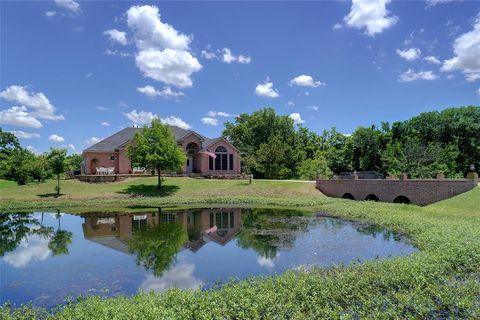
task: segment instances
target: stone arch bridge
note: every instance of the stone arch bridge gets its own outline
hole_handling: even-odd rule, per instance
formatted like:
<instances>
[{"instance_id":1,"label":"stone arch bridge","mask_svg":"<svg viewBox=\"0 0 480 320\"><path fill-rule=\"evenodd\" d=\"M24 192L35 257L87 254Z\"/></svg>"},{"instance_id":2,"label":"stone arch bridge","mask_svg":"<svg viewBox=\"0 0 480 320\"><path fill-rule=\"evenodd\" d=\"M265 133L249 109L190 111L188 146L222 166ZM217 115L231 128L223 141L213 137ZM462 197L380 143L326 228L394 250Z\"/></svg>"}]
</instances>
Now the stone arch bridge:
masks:
<instances>
[{"instance_id":1,"label":"stone arch bridge","mask_svg":"<svg viewBox=\"0 0 480 320\"><path fill-rule=\"evenodd\" d=\"M355 200L366 200L412 204L425 205L432 203L463 193L472 189L477 186L478 180L478 175L470 173L468 179L405 179L401 180L381 179L348 179L328 180L318 179L316 182L316 188L329 197L343 198Z\"/></svg>"}]
</instances>

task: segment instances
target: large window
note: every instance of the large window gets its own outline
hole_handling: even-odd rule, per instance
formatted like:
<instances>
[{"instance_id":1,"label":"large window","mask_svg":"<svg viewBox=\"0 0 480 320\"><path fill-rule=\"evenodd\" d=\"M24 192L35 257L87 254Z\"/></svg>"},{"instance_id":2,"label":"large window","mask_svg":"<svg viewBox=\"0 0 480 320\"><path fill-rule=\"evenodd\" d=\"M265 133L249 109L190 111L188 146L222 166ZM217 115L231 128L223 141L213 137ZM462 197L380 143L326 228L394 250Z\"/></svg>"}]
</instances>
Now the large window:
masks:
<instances>
[{"instance_id":1,"label":"large window","mask_svg":"<svg viewBox=\"0 0 480 320\"><path fill-rule=\"evenodd\" d=\"M216 154L215 163L215 170L219 170L224 171L229 170L228 167L228 156L226 148L222 146L220 146L215 149L215 156Z\"/></svg>"}]
</instances>

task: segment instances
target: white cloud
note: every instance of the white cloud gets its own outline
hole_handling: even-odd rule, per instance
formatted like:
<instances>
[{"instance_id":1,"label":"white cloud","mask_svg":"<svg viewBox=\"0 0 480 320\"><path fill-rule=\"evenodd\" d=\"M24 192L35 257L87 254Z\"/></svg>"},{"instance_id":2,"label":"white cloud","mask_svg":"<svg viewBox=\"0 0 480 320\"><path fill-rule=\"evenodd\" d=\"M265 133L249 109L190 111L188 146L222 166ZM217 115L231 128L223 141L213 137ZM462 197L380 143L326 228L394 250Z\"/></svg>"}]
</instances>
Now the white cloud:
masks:
<instances>
[{"instance_id":1,"label":"white cloud","mask_svg":"<svg viewBox=\"0 0 480 320\"><path fill-rule=\"evenodd\" d=\"M480 96L480 88L476 91L479 96Z\"/></svg>"},{"instance_id":2,"label":"white cloud","mask_svg":"<svg viewBox=\"0 0 480 320\"><path fill-rule=\"evenodd\" d=\"M127 113L123 113L131 122L132 124L136 126L140 126L149 125L152 121L154 118L158 118L158 115L154 114L150 112L142 111L138 112L135 110L133 110Z\"/></svg>"},{"instance_id":3,"label":"white cloud","mask_svg":"<svg viewBox=\"0 0 480 320\"><path fill-rule=\"evenodd\" d=\"M19 107L18 106L14 106L10 108L5 110L0 110L0 124L16 126L23 127L37 128L41 128L42 126L41 122L27 112L27 108L23 106Z\"/></svg>"},{"instance_id":4,"label":"white cloud","mask_svg":"<svg viewBox=\"0 0 480 320\"><path fill-rule=\"evenodd\" d=\"M424 57L424 60L428 62L428 63L435 64L441 64L441 61L437 58L434 56L426 56L428 57Z\"/></svg>"},{"instance_id":5,"label":"white cloud","mask_svg":"<svg viewBox=\"0 0 480 320\"><path fill-rule=\"evenodd\" d=\"M17 85L13 85L6 88L4 91L0 92L0 96L6 100L10 101L15 102L29 109L28 112L31 117L49 120L64 120L63 115L55 115L55 108L50 102L43 92L39 92L37 93L33 92L29 92L26 87Z\"/></svg>"},{"instance_id":6,"label":"white cloud","mask_svg":"<svg viewBox=\"0 0 480 320\"><path fill-rule=\"evenodd\" d=\"M438 4L444 4L449 3L454 1L458 1L456 0L426 0L427 4L427 7L432 7L437 5Z\"/></svg>"},{"instance_id":7,"label":"white cloud","mask_svg":"<svg viewBox=\"0 0 480 320\"><path fill-rule=\"evenodd\" d=\"M185 122L180 118L175 116L169 116L165 118L161 118L157 115L151 112L143 111L137 112L135 109L127 113L123 113L131 122L133 125L140 126L149 125L153 119L158 118L162 123L170 125L175 126L188 130L192 128L190 125Z\"/></svg>"},{"instance_id":8,"label":"white cloud","mask_svg":"<svg viewBox=\"0 0 480 320\"><path fill-rule=\"evenodd\" d=\"M127 23L130 29L133 31L135 44L139 50L136 54L135 58L136 64L144 76L159 81L182 88L190 87L194 84L191 78L192 74L199 71L202 67L196 58L188 51L191 37L178 32L170 25L161 21L158 7L154 6L145 5L143 6L132 6L127 12Z\"/></svg>"},{"instance_id":9,"label":"white cloud","mask_svg":"<svg viewBox=\"0 0 480 320\"><path fill-rule=\"evenodd\" d=\"M218 119L216 118L209 117L205 117L201 119L202 123L209 125L216 126L218 125Z\"/></svg>"},{"instance_id":10,"label":"white cloud","mask_svg":"<svg viewBox=\"0 0 480 320\"><path fill-rule=\"evenodd\" d=\"M318 111L318 107L316 106L307 106L308 111L309 110Z\"/></svg>"},{"instance_id":11,"label":"white cloud","mask_svg":"<svg viewBox=\"0 0 480 320\"><path fill-rule=\"evenodd\" d=\"M172 126L176 126L186 130L190 130L192 127L192 126L183 121L181 118L174 116L170 116L165 118L160 118L161 122Z\"/></svg>"},{"instance_id":12,"label":"white cloud","mask_svg":"<svg viewBox=\"0 0 480 320\"><path fill-rule=\"evenodd\" d=\"M46 14L45 15L50 18L54 17L56 15L56 11L48 11L44 13Z\"/></svg>"},{"instance_id":13,"label":"white cloud","mask_svg":"<svg viewBox=\"0 0 480 320\"><path fill-rule=\"evenodd\" d=\"M344 17L344 21L347 26L359 29L364 29L367 35L372 37L382 32L397 23L399 17L388 15L390 14L386 7L390 0L352 0L352 4L350 12L347 16Z\"/></svg>"},{"instance_id":14,"label":"white cloud","mask_svg":"<svg viewBox=\"0 0 480 320\"><path fill-rule=\"evenodd\" d=\"M294 86L312 87L312 88L326 85L326 83L319 81L315 81L312 76L303 74L298 76L291 80L290 79L289 85L291 86L296 85Z\"/></svg>"},{"instance_id":15,"label":"white cloud","mask_svg":"<svg viewBox=\"0 0 480 320\"><path fill-rule=\"evenodd\" d=\"M295 106L295 103L292 101L288 101L286 104L286 106L291 107Z\"/></svg>"},{"instance_id":16,"label":"white cloud","mask_svg":"<svg viewBox=\"0 0 480 320\"><path fill-rule=\"evenodd\" d=\"M117 56L123 58L131 57L132 55L131 53L127 52L120 51L116 50L112 50L108 49L104 52L107 55L113 56Z\"/></svg>"},{"instance_id":17,"label":"white cloud","mask_svg":"<svg viewBox=\"0 0 480 320\"><path fill-rule=\"evenodd\" d=\"M207 112L207 114L208 117L218 117L216 116L225 117L231 117L235 115L226 112L220 111L211 111L213 110Z\"/></svg>"},{"instance_id":18,"label":"white cloud","mask_svg":"<svg viewBox=\"0 0 480 320\"><path fill-rule=\"evenodd\" d=\"M37 261L43 261L48 258L52 251L48 247L49 239L38 235L29 235L23 240L22 240L16 251L10 253L6 253L3 259L4 261L13 267L18 268L23 268L32 262Z\"/></svg>"},{"instance_id":19,"label":"white cloud","mask_svg":"<svg viewBox=\"0 0 480 320\"><path fill-rule=\"evenodd\" d=\"M51 135L50 135L48 139L51 141L59 143L64 142L65 142L65 139L62 137L58 135L54 134L53 134Z\"/></svg>"},{"instance_id":20,"label":"white cloud","mask_svg":"<svg viewBox=\"0 0 480 320\"><path fill-rule=\"evenodd\" d=\"M41 134L28 132L22 131L17 131L13 130L15 131L9 131L13 134L18 138L21 139L27 139L38 138L42 137L39 135Z\"/></svg>"},{"instance_id":21,"label":"white cloud","mask_svg":"<svg viewBox=\"0 0 480 320\"><path fill-rule=\"evenodd\" d=\"M102 106L96 106L96 109L100 111L106 111L110 110L110 108Z\"/></svg>"},{"instance_id":22,"label":"white cloud","mask_svg":"<svg viewBox=\"0 0 480 320\"><path fill-rule=\"evenodd\" d=\"M338 30L342 28L342 24L338 23L337 23L333 25L332 30Z\"/></svg>"},{"instance_id":23,"label":"white cloud","mask_svg":"<svg viewBox=\"0 0 480 320\"><path fill-rule=\"evenodd\" d=\"M93 145L101 141L103 139L96 137L92 137L90 138L85 141L88 146Z\"/></svg>"},{"instance_id":24,"label":"white cloud","mask_svg":"<svg viewBox=\"0 0 480 320\"><path fill-rule=\"evenodd\" d=\"M449 72L459 70L463 73L467 81L474 81L480 79L480 13L476 18L472 30L461 35L455 39L453 45L454 57L444 61L440 71Z\"/></svg>"},{"instance_id":25,"label":"white cloud","mask_svg":"<svg viewBox=\"0 0 480 320\"><path fill-rule=\"evenodd\" d=\"M421 54L421 50L417 48L411 48L407 50L401 50L397 49L396 51L399 56L408 61L412 61L417 59L419 58Z\"/></svg>"},{"instance_id":26,"label":"white cloud","mask_svg":"<svg viewBox=\"0 0 480 320\"><path fill-rule=\"evenodd\" d=\"M265 82L262 84L258 84L255 89L255 94L262 97L275 98L279 97L280 96L277 90L273 88L273 82L269 82L269 78L267 78Z\"/></svg>"},{"instance_id":27,"label":"white cloud","mask_svg":"<svg viewBox=\"0 0 480 320\"><path fill-rule=\"evenodd\" d=\"M30 145L28 145L27 144L26 149L33 153L38 155L39 154L41 153L34 147Z\"/></svg>"},{"instance_id":28,"label":"white cloud","mask_svg":"<svg viewBox=\"0 0 480 320\"><path fill-rule=\"evenodd\" d=\"M73 0L54 0L57 5L58 6L66 9L74 13L79 11L80 9L80 4Z\"/></svg>"},{"instance_id":29,"label":"white cloud","mask_svg":"<svg viewBox=\"0 0 480 320\"><path fill-rule=\"evenodd\" d=\"M108 122L102 122L101 125L106 127L110 126L110 123Z\"/></svg>"},{"instance_id":30,"label":"white cloud","mask_svg":"<svg viewBox=\"0 0 480 320\"><path fill-rule=\"evenodd\" d=\"M178 98L186 95L184 93L180 91L176 91L172 90L169 86L164 87L163 90L159 91L152 86L148 85L144 87L137 87L137 91L149 97L153 98L159 96L166 98Z\"/></svg>"},{"instance_id":31,"label":"white cloud","mask_svg":"<svg viewBox=\"0 0 480 320\"><path fill-rule=\"evenodd\" d=\"M112 29L108 30L105 30L103 34L109 37L110 41L118 43L122 45L127 45L127 41L126 32L120 31L116 29Z\"/></svg>"},{"instance_id":32,"label":"white cloud","mask_svg":"<svg viewBox=\"0 0 480 320\"><path fill-rule=\"evenodd\" d=\"M202 50L201 53L201 57L202 57L208 60L212 60L217 58L216 53L212 51L207 51L208 49L209 48Z\"/></svg>"},{"instance_id":33,"label":"white cloud","mask_svg":"<svg viewBox=\"0 0 480 320\"><path fill-rule=\"evenodd\" d=\"M424 71L416 72L411 69L409 69L403 73L399 75L399 81L402 82L409 82L419 80L434 80L438 78L432 71Z\"/></svg>"},{"instance_id":34,"label":"white cloud","mask_svg":"<svg viewBox=\"0 0 480 320\"><path fill-rule=\"evenodd\" d=\"M190 76L195 72L199 71L202 67L196 58L190 53L184 50L176 50L167 48L163 50L149 49L140 51L135 58L137 66L142 72L144 76L159 81L182 88L192 87L193 82Z\"/></svg>"},{"instance_id":35,"label":"white cloud","mask_svg":"<svg viewBox=\"0 0 480 320\"><path fill-rule=\"evenodd\" d=\"M248 64L252 61L250 56L243 55L239 55L237 56L233 55L230 48L223 48L221 51L221 55L222 61L229 64L233 62L238 62L242 64Z\"/></svg>"},{"instance_id":36,"label":"white cloud","mask_svg":"<svg viewBox=\"0 0 480 320\"><path fill-rule=\"evenodd\" d=\"M76 148L75 145L71 144L68 144L68 149L69 147L72 151L76 152Z\"/></svg>"},{"instance_id":37,"label":"white cloud","mask_svg":"<svg viewBox=\"0 0 480 320\"><path fill-rule=\"evenodd\" d=\"M190 289L192 290L201 288L204 284L203 281L194 277L194 272L195 266L190 263L183 262L176 265L172 268L170 270L164 271L161 277L156 277L152 274L148 274L142 282L140 286L140 290L147 292L153 291L158 292L164 291L170 288L176 288L185 290Z\"/></svg>"},{"instance_id":38,"label":"white cloud","mask_svg":"<svg viewBox=\"0 0 480 320\"><path fill-rule=\"evenodd\" d=\"M95 73L90 72L86 74L85 77L87 79L91 78L94 74Z\"/></svg>"},{"instance_id":39,"label":"white cloud","mask_svg":"<svg viewBox=\"0 0 480 320\"><path fill-rule=\"evenodd\" d=\"M302 124L306 122L301 118L301 117L300 113L291 113L289 116L294 122L295 125Z\"/></svg>"}]
</instances>

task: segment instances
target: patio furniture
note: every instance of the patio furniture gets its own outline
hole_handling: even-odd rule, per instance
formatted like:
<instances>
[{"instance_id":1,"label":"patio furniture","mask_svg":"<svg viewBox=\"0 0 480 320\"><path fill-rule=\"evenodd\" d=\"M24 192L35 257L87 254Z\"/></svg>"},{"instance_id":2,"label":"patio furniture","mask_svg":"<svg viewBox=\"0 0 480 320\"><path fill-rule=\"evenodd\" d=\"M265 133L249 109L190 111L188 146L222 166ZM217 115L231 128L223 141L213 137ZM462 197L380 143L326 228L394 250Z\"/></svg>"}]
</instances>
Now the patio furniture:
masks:
<instances>
[{"instance_id":1,"label":"patio furniture","mask_svg":"<svg viewBox=\"0 0 480 320\"><path fill-rule=\"evenodd\" d=\"M133 175L134 174L145 174L146 170L144 167L136 167L132 168Z\"/></svg>"}]
</instances>

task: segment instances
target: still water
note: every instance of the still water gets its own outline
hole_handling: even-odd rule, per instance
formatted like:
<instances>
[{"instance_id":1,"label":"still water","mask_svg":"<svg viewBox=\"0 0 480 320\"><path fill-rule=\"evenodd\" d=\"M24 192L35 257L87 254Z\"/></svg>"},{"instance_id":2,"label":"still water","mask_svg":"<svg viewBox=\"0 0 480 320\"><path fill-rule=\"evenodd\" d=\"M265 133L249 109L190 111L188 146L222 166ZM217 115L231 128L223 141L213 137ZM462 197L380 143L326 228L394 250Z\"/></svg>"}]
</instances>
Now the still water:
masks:
<instances>
[{"instance_id":1,"label":"still water","mask_svg":"<svg viewBox=\"0 0 480 320\"><path fill-rule=\"evenodd\" d=\"M288 269L304 270L314 266L329 266L358 260L373 259L408 254L417 250L399 237L385 229L299 211L271 209L213 208L170 211L155 208L147 211L131 213L105 213L99 212L77 215L57 212L13 213L0 213L0 303L9 302L18 305L29 302L49 308L64 302L67 297L89 294L119 295L132 295L139 291L161 291L174 287L185 289L208 288L233 279L239 279L254 275L265 275L283 272Z\"/></svg>"}]
</instances>

